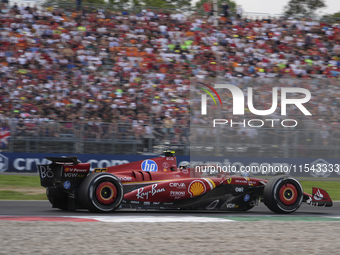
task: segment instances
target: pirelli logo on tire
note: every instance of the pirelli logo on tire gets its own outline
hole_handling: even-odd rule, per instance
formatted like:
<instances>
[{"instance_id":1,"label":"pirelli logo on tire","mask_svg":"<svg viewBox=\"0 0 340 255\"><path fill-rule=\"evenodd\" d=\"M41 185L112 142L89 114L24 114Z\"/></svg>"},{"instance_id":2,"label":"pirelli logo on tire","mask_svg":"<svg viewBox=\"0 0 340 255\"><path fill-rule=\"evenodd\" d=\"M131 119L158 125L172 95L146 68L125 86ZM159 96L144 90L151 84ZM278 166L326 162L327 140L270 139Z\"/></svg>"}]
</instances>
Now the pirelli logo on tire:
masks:
<instances>
[{"instance_id":1,"label":"pirelli logo on tire","mask_svg":"<svg viewBox=\"0 0 340 255\"><path fill-rule=\"evenodd\" d=\"M107 168L95 168L93 172L95 173L96 172L107 172Z\"/></svg>"}]
</instances>

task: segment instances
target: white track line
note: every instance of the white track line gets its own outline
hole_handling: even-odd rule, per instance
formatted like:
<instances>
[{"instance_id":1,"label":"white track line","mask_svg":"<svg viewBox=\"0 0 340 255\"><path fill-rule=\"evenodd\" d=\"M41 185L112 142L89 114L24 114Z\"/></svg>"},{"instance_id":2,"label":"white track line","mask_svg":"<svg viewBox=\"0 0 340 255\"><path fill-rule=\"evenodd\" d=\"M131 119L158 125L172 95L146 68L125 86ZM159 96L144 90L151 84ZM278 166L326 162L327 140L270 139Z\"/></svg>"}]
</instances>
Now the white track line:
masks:
<instances>
[{"instance_id":1,"label":"white track line","mask_svg":"<svg viewBox=\"0 0 340 255\"><path fill-rule=\"evenodd\" d=\"M184 216L167 216L163 217L157 216L71 216L73 218L83 218L97 220L103 222L234 222L234 220L218 218L206 217Z\"/></svg>"}]
</instances>

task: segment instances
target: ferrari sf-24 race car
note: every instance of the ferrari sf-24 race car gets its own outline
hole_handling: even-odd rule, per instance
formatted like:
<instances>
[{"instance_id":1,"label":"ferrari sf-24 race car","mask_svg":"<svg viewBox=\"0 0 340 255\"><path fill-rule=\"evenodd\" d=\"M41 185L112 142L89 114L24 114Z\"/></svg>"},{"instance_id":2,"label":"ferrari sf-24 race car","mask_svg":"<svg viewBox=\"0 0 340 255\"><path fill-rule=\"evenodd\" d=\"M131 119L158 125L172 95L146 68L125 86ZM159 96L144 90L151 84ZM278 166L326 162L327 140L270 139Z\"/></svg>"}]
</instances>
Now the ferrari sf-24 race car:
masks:
<instances>
[{"instance_id":1,"label":"ferrari sf-24 race car","mask_svg":"<svg viewBox=\"0 0 340 255\"><path fill-rule=\"evenodd\" d=\"M183 166L177 167L177 162L173 152L168 152L163 156L105 168L98 168L90 172L90 163L80 163L76 156L62 157L47 157L52 163L45 165L38 165L38 168L42 186L46 187L47 196L53 207L65 210L87 209L94 212L112 212L121 208L144 209L163 209L167 210L182 209L236 211L247 211L262 202L272 211L276 213L291 213L295 211L305 202L311 205L328 207L332 206L332 201L327 192L319 188L313 188L312 194L304 193L300 183L293 176L279 175L267 180L239 175L229 175L225 174L214 176L206 175L194 168Z\"/></svg>"}]
</instances>

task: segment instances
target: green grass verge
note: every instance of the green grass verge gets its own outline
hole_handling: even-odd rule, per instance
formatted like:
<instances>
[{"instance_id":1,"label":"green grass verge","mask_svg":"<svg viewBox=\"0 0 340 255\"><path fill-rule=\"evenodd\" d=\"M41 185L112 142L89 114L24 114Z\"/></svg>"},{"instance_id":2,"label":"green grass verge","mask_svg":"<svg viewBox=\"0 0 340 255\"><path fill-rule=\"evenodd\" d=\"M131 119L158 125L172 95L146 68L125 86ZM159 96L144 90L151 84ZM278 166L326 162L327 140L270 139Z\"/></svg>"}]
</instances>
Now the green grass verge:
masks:
<instances>
[{"instance_id":1,"label":"green grass verge","mask_svg":"<svg viewBox=\"0 0 340 255\"><path fill-rule=\"evenodd\" d=\"M20 192L9 190L3 190L5 191L0 191L0 200L47 200L47 197L45 192L40 194L25 194L24 192Z\"/></svg>"},{"instance_id":2,"label":"green grass verge","mask_svg":"<svg viewBox=\"0 0 340 255\"><path fill-rule=\"evenodd\" d=\"M40 181L39 176L5 175L0 175L0 200L47 200L45 188L40 185Z\"/></svg>"},{"instance_id":3,"label":"green grass verge","mask_svg":"<svg viewBox=\"0 0 340 255\"><path fill-rule=\"evenodd\" d=\"M10 175L0 175L0 200L46 200L45 188L40 186L40 181L39 176L32 176ZM333 201L340 201L340 181L306 181L304 180L300 182L305 192L310 193L312 192L312 187L316 187L324 189L328 192ZM32 192L28 192L22 191L26 189L29 191L34 190L35 192L40 194L29 194Z\"/></svg>"},{"instance_id":4,"label":"green grass verge","mask_svg":"<svg viewBox=\"0 0 340 255\"><path fill-rule=\"evenodd\" d=\"M17 175L0 175L0 187L8 186L17 187L41 187L40 184L40 180L39 176L35 176Z\"/></svg>"}]
</instances>

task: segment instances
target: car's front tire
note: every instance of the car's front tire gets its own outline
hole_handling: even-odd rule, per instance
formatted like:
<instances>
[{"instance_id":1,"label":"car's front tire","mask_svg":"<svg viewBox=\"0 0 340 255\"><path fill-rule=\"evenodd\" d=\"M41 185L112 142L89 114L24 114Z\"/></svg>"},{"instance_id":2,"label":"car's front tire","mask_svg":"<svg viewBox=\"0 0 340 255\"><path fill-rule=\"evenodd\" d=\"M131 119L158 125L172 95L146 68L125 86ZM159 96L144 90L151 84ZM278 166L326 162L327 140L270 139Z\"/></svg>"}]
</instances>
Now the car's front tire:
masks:
<instances>
[{"instance_id":1,"label":"car's front tire","mask_svg":"<svg viewBox=\"0 0 340 255\"><path fill-rule=\"evenodd\" d=\"M82 205L89 210L93 212L111 212L117 209L121 203L124 195L123 192L123 187L121 182L115 175L108 173L102 172L100 173L93 173L86 177L84 181L81 184L79 191L79 199Z\"/></svg>"},{"instance_id":2,"label":"car's front tire","mask_svg":"<svg viewBox=\"0 0 340 255\"><path fill-rule=\"evenodd\" d=\"M267 207L272 211L276 213L291 213L295 211L300 207L303 200L303 190L301 185L296 179L291 176L280 175L273 178L269 180L264 189L263 196L264 202Z\"/></svg>"}]
</instances>

